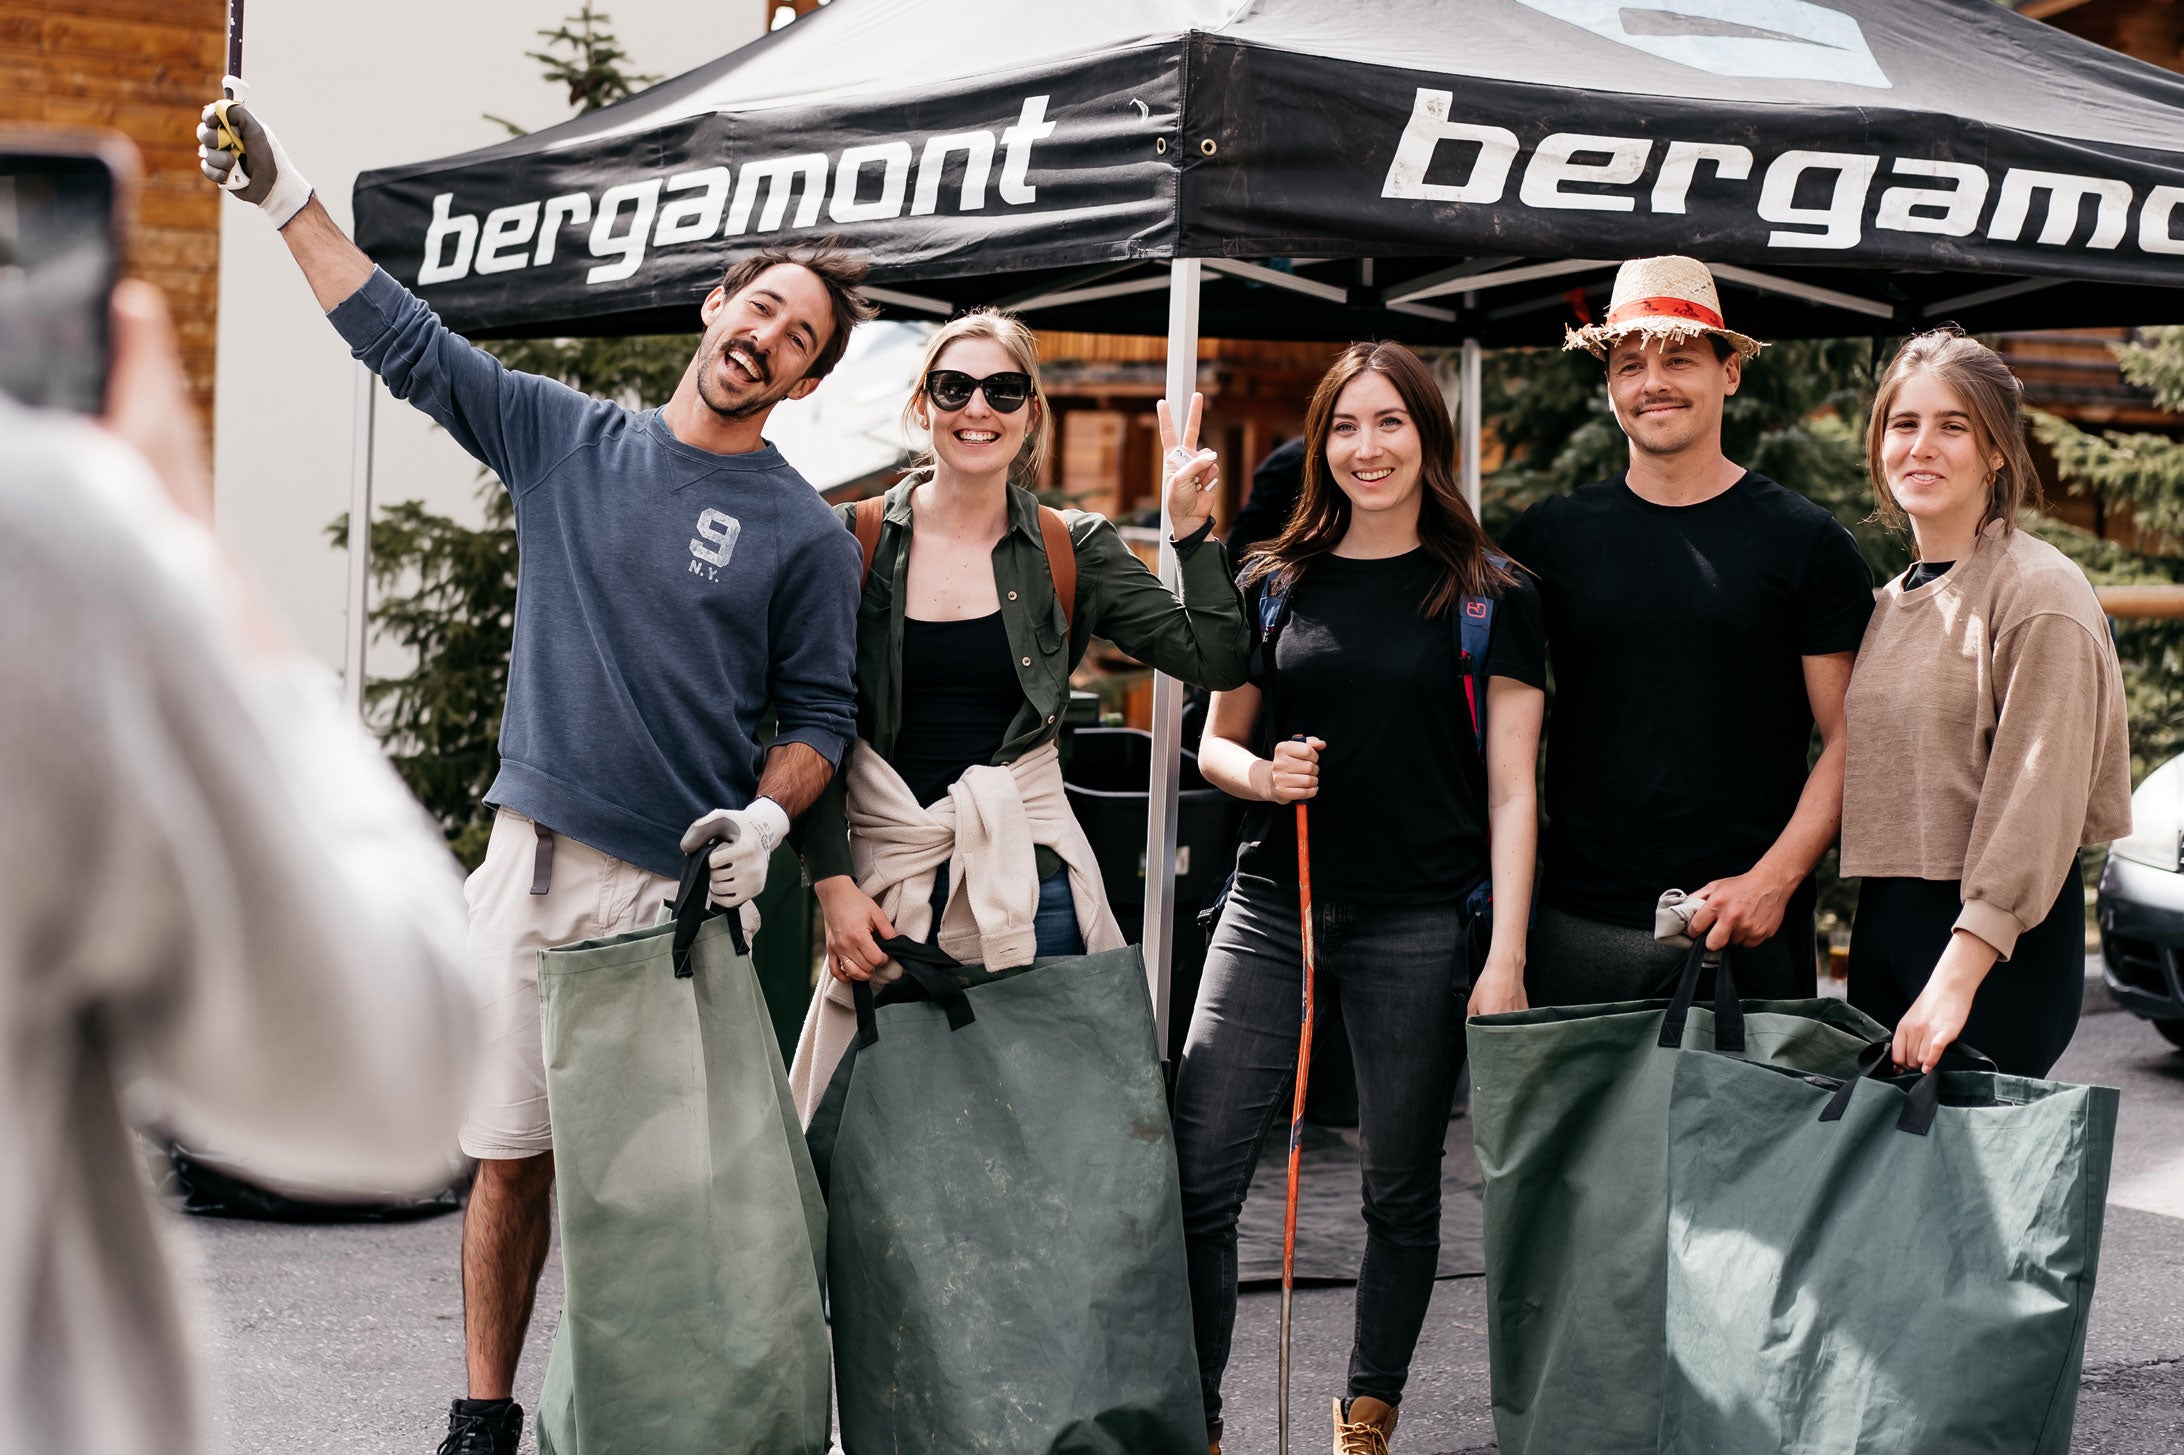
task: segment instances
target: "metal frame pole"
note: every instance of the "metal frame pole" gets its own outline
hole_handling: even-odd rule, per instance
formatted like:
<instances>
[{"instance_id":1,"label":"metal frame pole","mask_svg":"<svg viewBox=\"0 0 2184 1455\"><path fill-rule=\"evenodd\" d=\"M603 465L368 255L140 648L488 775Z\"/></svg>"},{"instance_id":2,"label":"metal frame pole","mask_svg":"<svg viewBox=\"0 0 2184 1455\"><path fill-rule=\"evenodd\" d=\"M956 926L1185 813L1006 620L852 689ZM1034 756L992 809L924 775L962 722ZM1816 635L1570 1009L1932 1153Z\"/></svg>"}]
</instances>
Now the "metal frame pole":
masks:
<instances>
[{"instance_id":1,"label":"metal frame pole","mask_svg":"<svg viewBox=\"0 0 2184 1455\"><path fill-rule=\"evenodd\" d=\"M1481 348L1476 337L1467 337L1462 344L1460 364L1459 395L1462 488L1464 496L1475 517L1479 514L1481 503L1482 368Z\"/></svg>"},{"instance_id":2,"label":"metal frame pole","mask_svg":"<svg viewBox=\"0 0 2184 1455\"><path fill-rule=\"evenodd\" d=\"M1152 709L1153 739L1143 917L1143 951L1155 1014L1157 1039L1164 1057L1169 1043L1172 929L1175 911L1175 879L1180 778L1182 683L1164 674L1155 673ZM1176 259L1171 262L1170 295L1165 393L1179 421L1187 415L1189 397L1196 387L1201 266L1198 259ZM1172 528L1163 494L1159 575L1172 590L1180 590L1179 563L1171 543Z\"/></svg>"},{"instance_id":3,"label":"metal frame pole","mask_svg":"<svg viewBox=\"0 0 2184 1455\"><path fill-rule=\"evenodd\" d=\"M372 508L373 441L377 381L369 368L358 362L353 379L351 483L347 544L347 590L344 635L344 703L350 712L362 718L364 711L365 656L369 633L368 590L370 571L369 527Z\"/></svg>"}]
</instances>

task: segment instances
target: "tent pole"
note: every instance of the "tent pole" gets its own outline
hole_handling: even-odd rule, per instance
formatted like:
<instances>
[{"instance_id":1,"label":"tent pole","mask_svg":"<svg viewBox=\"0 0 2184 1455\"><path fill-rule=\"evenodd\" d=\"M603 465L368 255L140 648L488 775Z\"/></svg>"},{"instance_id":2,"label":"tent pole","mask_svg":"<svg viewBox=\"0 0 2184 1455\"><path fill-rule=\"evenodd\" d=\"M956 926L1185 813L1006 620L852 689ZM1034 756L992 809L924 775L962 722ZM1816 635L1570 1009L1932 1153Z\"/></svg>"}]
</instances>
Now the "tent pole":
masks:
<instances>
[{"instance_id":1,"label":"tent pole","mask_svg":"<svg viewBox=\"0 0 2184 1455\"><path fill-rule=\"evenodd\" d=\"M1165 1059L1169 1043L1172 930L1175 912L1175 883L1180 775L1182 683L1166 674L1155 673L1152 709L1152 754L1143 921L1143 951L1155 1014L1158 1044ZM1202 274L1199 259L1177 259L1171 262L1170 296L1165 393L1179 421L1188 413L1188 400L1197 383L1199 292ZM1159 574L1172 590L1180 590L1180 566L1172 545L1167 503L1163 497Z\"/></svg>"},{"instance_id":2,"label":"tent pole","mask_svg":"<svg viewBox=\"0 0 2184 1455\"><path fill-rule=\"evenodd\" d=\"M1463 341L1460 361L1461 467L1463 494L1475 517L1479 514L1481 499L1482 365L1480 344L1475 337L1468 337Z\"/></svg>"},{"instance_id":3,"label":"tent pole","mask_svg":"<svg viewBox=\"0 0 2184 1455\"><path fill-rule=\"evenodd\" d=\"M346 708L361 718L364 712L365 651L369 633L368 614L368 588L370 568L369 526L372 504L373 439L377 381L370 369L360 362L355 365L353 384L351 484L348 522L343 694Z\"/></svg>"}]
</instances>

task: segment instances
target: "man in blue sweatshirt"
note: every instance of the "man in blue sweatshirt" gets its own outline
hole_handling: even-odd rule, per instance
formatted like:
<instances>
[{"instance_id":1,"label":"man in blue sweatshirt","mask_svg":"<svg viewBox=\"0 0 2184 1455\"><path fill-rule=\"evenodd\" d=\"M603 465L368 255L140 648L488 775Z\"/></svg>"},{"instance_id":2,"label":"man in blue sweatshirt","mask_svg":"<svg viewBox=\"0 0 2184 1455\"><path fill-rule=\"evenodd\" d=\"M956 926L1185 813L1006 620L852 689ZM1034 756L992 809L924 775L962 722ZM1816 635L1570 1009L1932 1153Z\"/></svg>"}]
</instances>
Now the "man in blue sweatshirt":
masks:
<instances>
[{"instance_id":1,"label":"man in blue sweatshirt","mask_svg":"<svg viewBox=\"0 0 2184 1455\"><path fill-rule=\"evenodd\" d=\"M774 403L807 395L842 356L851 329L872 311L857 292L864 264L829 248L763 252L736 264L698 309L704 336L670 402L641 414L513 370L454 334L340 232L270 133L241 106L228 112L248 161L221 148L209 106L198 138L206 175L268 212L337 331L396 396L416 404L502 479L514 501L521 569L499 773L486 799L498 809L485 861L469 882L471 965L485 1013L485 1048L461 1145L479 1164L463 1227L462 1269L469 1398L455 1401L443 1455L513 1453L522 1424L512 1385L550 1232L552 1169L535 968L539 949L648 926L675 887L683 854L717 837L727 841L710 856L713 901L739 907L762 889L772 849L825 784L854 733L853 656L860 559L855 540L760 433ZM763 749L755 734L770 705L778 735Z\"/></svg>"}]
</instances>

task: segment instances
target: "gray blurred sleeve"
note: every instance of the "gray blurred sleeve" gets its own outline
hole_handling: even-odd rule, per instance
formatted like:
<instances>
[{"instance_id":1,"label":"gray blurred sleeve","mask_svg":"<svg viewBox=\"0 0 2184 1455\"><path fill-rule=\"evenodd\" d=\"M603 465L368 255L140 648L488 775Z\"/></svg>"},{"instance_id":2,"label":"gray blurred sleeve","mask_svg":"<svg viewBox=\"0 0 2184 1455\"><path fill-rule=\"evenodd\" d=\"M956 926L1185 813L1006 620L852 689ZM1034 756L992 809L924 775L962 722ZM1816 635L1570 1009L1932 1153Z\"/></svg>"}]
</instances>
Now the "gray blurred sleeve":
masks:
<instances>
[{"instance_id":1,"label":"gray blurred sleeve","mask_svg":"<svg viewBox=\"0 0 2184 1455\"><path fill-rule=\"evenodd\" d=\"M359 727L341 712L323 668L249 649L232 619L210 537L166 503L135 457L77 426L24 430L0 451L0 672L11 698L0 732L0 974L14 975L38 1021L99 1036L114 1059L144 1075L176 1130L251 1159L273 1173L338 1187L410 1187L443 1178L466 1097L475 1008L461 975L465 920L457 870L439 834Z\"/></svg>"}]
</instances>

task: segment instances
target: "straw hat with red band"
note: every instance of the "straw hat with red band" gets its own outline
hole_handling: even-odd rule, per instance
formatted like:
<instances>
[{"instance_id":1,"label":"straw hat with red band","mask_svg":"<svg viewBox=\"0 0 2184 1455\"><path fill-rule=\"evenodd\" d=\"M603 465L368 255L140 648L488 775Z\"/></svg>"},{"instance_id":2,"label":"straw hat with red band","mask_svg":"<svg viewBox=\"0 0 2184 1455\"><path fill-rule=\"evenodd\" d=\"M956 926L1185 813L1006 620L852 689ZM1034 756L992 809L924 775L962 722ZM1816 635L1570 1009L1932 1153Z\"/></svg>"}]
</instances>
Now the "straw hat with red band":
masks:
<instances>
[{"instance_id":1,"label":"straw hat with red band","mask_svg":"<svg viewBox=\"0 0 2184 1455\"><path fill-rule=\"evenodd\" d=\"M1759 341L1725 327L1716 286L1707 266L1694 259L1673 255L1630 260L1619 268L1605 321L1566 331L1564 349L1584 349L1603 359L1614 341L1635 333L1671 344L1704 334L1724 339L1746 359L1757 356L1763 346Z\"/></svg>"}]
</instances>

